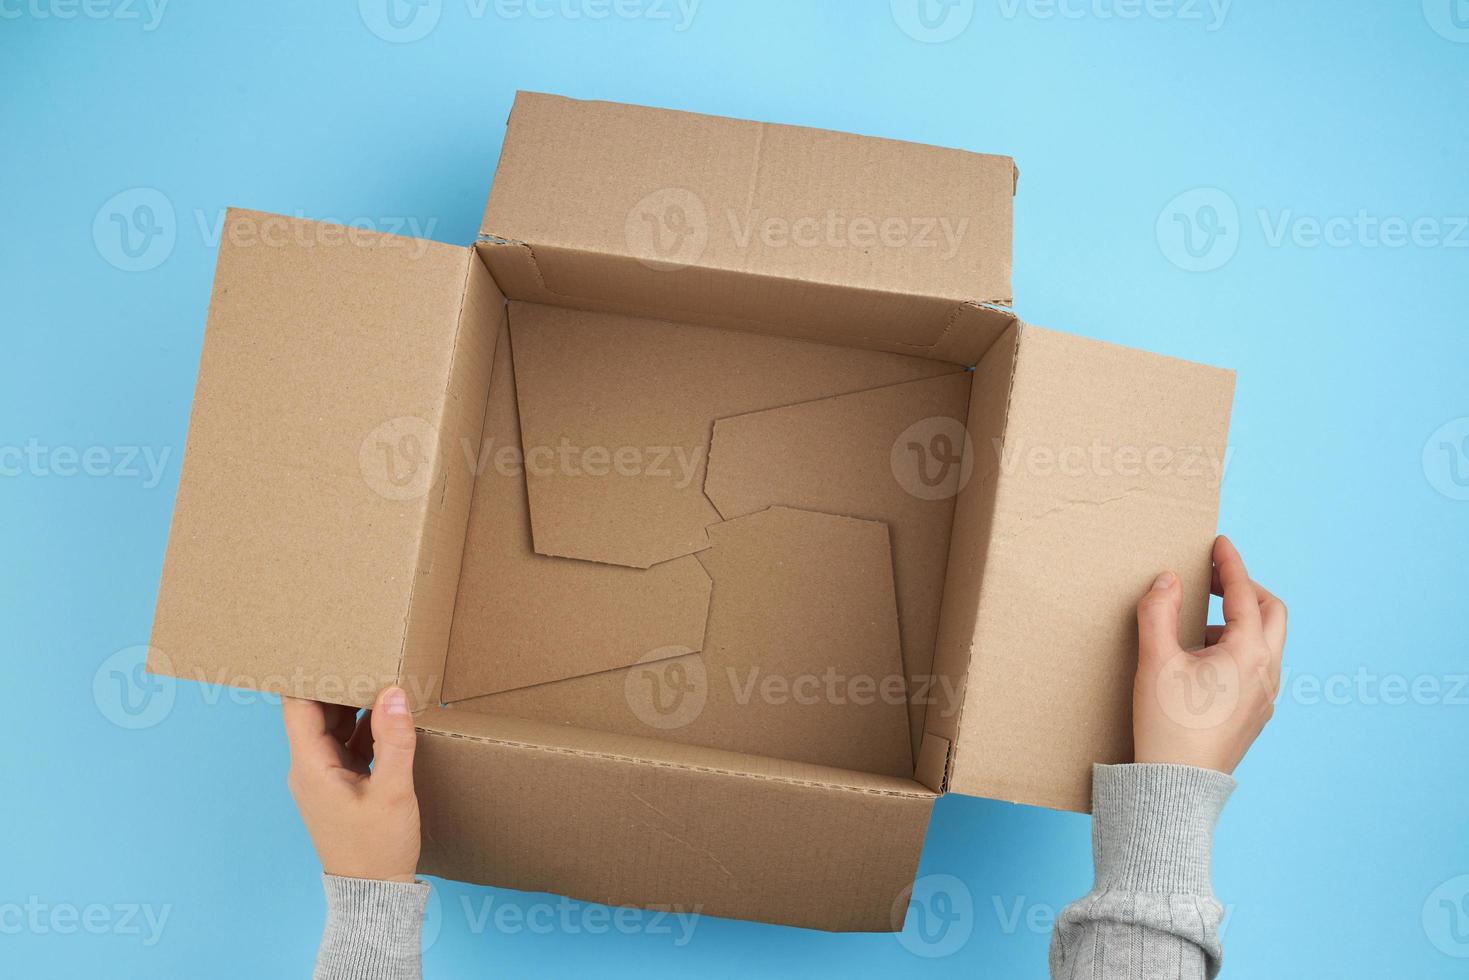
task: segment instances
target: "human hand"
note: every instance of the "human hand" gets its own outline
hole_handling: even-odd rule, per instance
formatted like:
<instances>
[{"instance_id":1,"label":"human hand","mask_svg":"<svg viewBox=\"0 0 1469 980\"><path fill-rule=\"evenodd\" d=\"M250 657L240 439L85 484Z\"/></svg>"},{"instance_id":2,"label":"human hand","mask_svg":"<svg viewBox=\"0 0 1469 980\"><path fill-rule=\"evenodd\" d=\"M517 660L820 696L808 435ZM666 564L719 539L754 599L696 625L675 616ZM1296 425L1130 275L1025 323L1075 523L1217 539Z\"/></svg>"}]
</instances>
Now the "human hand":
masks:
<instances>
[{"instance_id":1,"label":"human hand","mask_svg":"<svg viewBox=\"0 0 1469 980\"><path fill-rule=\"evenodd\" d=\"M1214 574L1211 592L1223 598L1224 626L1208 626L1203 650L1183 651L1178 640L1178 623L1184 590L1173 572L1162 573L1137 605L1140 645L1133 700L1134 745L1136 762L1187 764L1231 774L1272 715L1280 683L1281 660L1286 636L1287 609L1279 599L1252 581L1236 548L1222 535L1215 540L1213 552Z\"/></svg>"},{"instance_id":2,"label":"human hand","mask_svg":"<svg viewBox=\"0 0 1469 980\"><path fill-rule=\"evenodd\" d=\"M420 853L419 810L412 779L417 733L404 691L391 687L381 691L373 708L358 717L356 708L287 697L282 698L282 712L291 752L288 784L326 873L336 876L404 882L413 882Z\"/></svg>"}]
</instances>

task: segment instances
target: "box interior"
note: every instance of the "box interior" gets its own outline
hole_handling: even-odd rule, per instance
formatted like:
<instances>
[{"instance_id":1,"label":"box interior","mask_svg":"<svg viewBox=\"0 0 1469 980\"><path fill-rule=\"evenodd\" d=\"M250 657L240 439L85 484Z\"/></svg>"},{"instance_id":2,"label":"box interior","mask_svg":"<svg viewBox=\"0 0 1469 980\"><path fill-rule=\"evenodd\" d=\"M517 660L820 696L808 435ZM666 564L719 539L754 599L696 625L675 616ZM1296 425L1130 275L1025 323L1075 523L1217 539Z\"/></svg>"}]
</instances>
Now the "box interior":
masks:
<instances>
[{"instance_id":1,"label":"box interior","mask_svg":"<svg viewBox=\"0 0 1469 980\"><path fill-rule=\"evenodd\" d=\"M474 466L458 583L443 657L404 665L426 688L442 675L441 707L422 721L429 729L453 711L549 723L535 735L656 740L747 758L911 779L924 750L924 716L931 703L958 692L958 678L933 678L932 663L960 468L951 459L922 459L932 484L902 485L910 462L891 455L928 452L929 441L963 438L975 374L959 363L781 337L769 326L762 334L518 300L512 294L497 338ZM573 444L667 450L669 479L588 480L584 473L535 466L526 447L553 446L571 432ZM704 696L692 721L660 717L648 701L686 679L700 670ZM778 690L773 704L753 690L773 672L778 681L807 676L837 692L836 705ZM782 641L787 634L833 637L824 650ZM717 650L703 648L704 627L729 640ZM527 481L548 480L550 492L529 500ZM927 774L932 785L908 784L914 792L937 792L942 771ZM765 562L789 571L785 581L771 581ZM990 412L1004 411L1002 399L979 401ZM725 592L711 585L710 568L725 578ZM1008 385L1008 374L996 370L991 382ZM516 246L481 244L481 254Z\"/></svg>"}]
</instances>

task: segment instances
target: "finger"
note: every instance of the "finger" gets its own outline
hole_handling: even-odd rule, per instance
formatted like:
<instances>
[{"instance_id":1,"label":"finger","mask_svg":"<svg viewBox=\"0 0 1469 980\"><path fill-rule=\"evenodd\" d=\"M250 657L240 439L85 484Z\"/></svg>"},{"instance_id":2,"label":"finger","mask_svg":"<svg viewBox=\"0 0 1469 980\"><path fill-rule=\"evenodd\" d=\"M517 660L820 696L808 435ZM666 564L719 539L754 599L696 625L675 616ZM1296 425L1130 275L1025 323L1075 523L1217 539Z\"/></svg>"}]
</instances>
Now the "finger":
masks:
<instances>
[{"instance_id":1,"label":"finger","mask_svg":"<svg viewBox=\"0 0 1469 980\"><path fill-rule=\"evenodd\" d=\"M325 768L341 764L341 746L328 731L327 706L320 702L282 696L282 714L290 748L292 764L314 766Z\"/></svg>"},{"instance_id":2,"label":"finger","mask_svg":"<svg viewBox=\"0 0 1469 980\"><path fill-rule=\"evenodd\" d=\"M1223 610L1226 628L1259 629L1260 611L1257 595L1241 556L1227 537L1221 536L1216 539L1213 555L1214 563L1221 587L1217 593L1223 597Z\"/></svg>"},{"instance_id":3,"label":"finger","mask_svg":"<svg viewBox=\"0 0 1469 980\"><path fill-rule=\"evenodd\" d=\"M1257 596L1262 625L1266 641L1272 653L1277 669L1281 660L1286 639L1288 613L1285 604L1273 594L1261 586L1256 585Z\"/></svg>"},{"instance_id":4,"label":"finger","mask_svg":"<svg viewBox=\"0 0 1469 980\"><path fill-rule=\"evenodd\" d=\"M401 688L391 687L381 692L371 712L370 723L373 740L374 762L371 779L372 785L411 793L413 788L413 762L416 745L416 730L405 693Z\"/></svg>"},{"instance_id":5,"label":"finger","mask_svg":"<svg viewBox=\"0 0 1469 980\"><path fill-rule=\"evenodd\" d=\"M1163 660L1179 651L1178 622L1182 599L1182 588L1177 576L1171 572L1164 572L1157 577L1149 591L1143 595L1137 606L1140 658L1144 660Z\"/></svg>"}]
</instances>

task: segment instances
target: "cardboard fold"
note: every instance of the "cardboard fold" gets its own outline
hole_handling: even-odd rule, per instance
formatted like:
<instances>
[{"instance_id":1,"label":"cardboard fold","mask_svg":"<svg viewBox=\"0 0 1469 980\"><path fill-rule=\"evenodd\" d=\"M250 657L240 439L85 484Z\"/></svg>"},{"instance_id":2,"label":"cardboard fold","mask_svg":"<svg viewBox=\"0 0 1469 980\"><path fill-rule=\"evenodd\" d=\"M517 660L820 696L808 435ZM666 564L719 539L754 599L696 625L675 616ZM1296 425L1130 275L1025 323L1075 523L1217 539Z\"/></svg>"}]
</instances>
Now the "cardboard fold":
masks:
<instances>
[{"instance_id":1,"label":"cardboard fold","mask_svg":"<svg viewBox=\"0 0 1469 980\"><path fill-rule=\"evenodd\" d=\"M707 526L721 519L703 492L709 442L717 418L958 371L955 366L925 359L656 321L512 302L510 317L517 391L535 550L541 554L643 568L708 548Z\"/></svg>"},{"instance_id":2,"label":"cardboard fold","mask_svg":"<svg viewBox=\"0 0 1469 980\"><path fill-rule=\"evenodd\" d=\"M662 650L658 661L463 702L462 708L631 735L652 735L663 739L873 773L909 777L913 770L887 528L879 523L786 508L774 508L710 527L712 546L698 556L714 585L703 651L669 659Z\"/></svg>"},{"instance_id":3,"label":"cardboard fold","mask_svg":"<svg viewBox=\"0 0 1469 980\"><path fill-rule=\"evenodd\" d=\"M704 491L726 521L778 505L880 521L890 530L905 674L910 692L910 724L913 752L919 752L926 708L941 681L931 670L956 493L966 468L964 436L971 382L967 373L956 373L716 420Z\"/></svg>"},{"instance_id":4,"label":"cardboard fold","mask_svg":"<svg viewBox=\"0 0 1469 980\"><path fill-rule=\"evenodd\" d=\"M500 334L482 440L473 446L476 477L468 522L442 698L452 702L627 666L656 657L659 651L686 653L702 648L710 594L710 579L694 557L686 557L641 570L539 555L533 549L508 326Z\"/></svg>"}]
</instances>

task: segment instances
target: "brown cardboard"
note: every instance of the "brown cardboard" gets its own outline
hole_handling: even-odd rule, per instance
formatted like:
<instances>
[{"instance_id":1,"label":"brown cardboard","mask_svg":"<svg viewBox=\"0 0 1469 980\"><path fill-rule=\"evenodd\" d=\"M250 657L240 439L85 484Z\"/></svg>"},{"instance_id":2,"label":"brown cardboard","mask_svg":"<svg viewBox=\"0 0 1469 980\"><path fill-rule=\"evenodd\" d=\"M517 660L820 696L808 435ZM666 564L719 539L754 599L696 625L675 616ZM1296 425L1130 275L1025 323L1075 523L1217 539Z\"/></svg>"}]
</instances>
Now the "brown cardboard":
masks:
<instances>
[{"instance_id":1,"label":"brown cardboard","mask_svg":"<svg viewBox=\"0 0 1469 980\"><path fill-rule=\"evenodd\" d=\"M630 665L661 649L697 650L702 647L711 581L695 557L685 557L642 570L537 555L533 550L508 331L503 329L499 341L482 441L474 454L477 477L468 521L442 699L450 702Z\"/></svg>"},{"instance_id":2,"label":"brown cardboard","mask_svg":"<svg viewBox=\"0 0 1469 980\"><path fill-rule=\"evenodd\" d=\"M1016 170L1010 158L818 130L523 92L517 95L481 229L482 241L528 245L520 250L491 250L490 266L512 297L697 322L740 320L749 329L971 362L1004 323L984 316L984 306L1010 303L1011 227ZM982 334L960 342L954 327L974 326ZM819 317L830 306L838 316Z\"/></svg>"},{"instance_id":3,"label":"brown cardboard","mask_svg":"<svg viewBox=\"0 0 1469 980\"><path fill-rule=\"evenodd\" d=\"M923 730L924 709L936 683L931 671L954 505L964 468L932 450L947 446L956 458L960 455L971 383L968 375L960 372L716 421L704 493L727 521L777 504L884 522L890 531L905 675L915 701L909 708L913 752L917 754Z\"/></svg>"},{"instance_id":4,"label":"brown cardboard","mask_svg":"<svg viewBox=\"0 0 1469 980\"><path fill-rule=\"evenodd\" d=\"M935 669L966 679L959 711L929 714L928 731L951 742L947 788L956 792L1076 810L1089 808L1091 763L1131 759L1130 703L1137 642L1133 605L1161 569L1178 572L1187 598L1179 637L1185 647L1202 645L1221 468L1224 461L1234 373L1028 326L1020 334L1011 383L1003 388L1004 361L980 365L971 402L972 435L985 472L960 494ZM1003 389L1009 398L1000 452L993 440L993 411Z\"/></svg>"},{"instance_id":5,"label":"brown cardboard","mask_svg":"<svg viewBox=\"0 0 1469 980\"><path fill-rule=\"evenodd\" d=\"M577 461L594 449L611 458L625 452L638 464L589 475L581 464L526 467L535 549L543 554L643 568L707 548L706 527L721 518L702 491L713 422L719 418L956 371L957 367L929 360L651 320L606 315L512 302L510 316L522 435L529 463L533 452L551 460L561 446L573 447Z\"/></svg>"},{"instance_id":6,"label":"brown cardboard","mask_svg":"<svg viewBox=\"0 0 1469 980\"><path fill-rule=\"evenodd\" d=\"M774 508L708 528L712 546L698 555L714 584L703 652L668 658L669 651L657 651L659 661L464 702L462 708L631 735L655 735L663 739L880 774L911 776L912 768L888 533L881 523L785 508Z\"/></svg>"},{"instance_id":7,"label":"brown cardboard","mask_svg":"<svg viewBox=\"0 0 1469 980\"><path fill-rule=\"evenodd\" d=\"M481 239L471 250L237 210L226 220L148 666L151 671L362 706L395 680L410 689L422 734L417 765L426 873L628 905L664 906L828 929L896 929L934 796L945 790L1085 810L1092 762L1127 759L1134 599L1161 567L1179 571L1190 594L1183 641L1199 640L1232 387L1229 373L1021 325L1008 311L1012 166L1006 158L644 109L525 95L516 102ZM782 714L767 693L736 714L721 695L682 728L627 724L629 690L695 662L916 674L932 618L914 583L935 582L946 550L932 673L916 757L904 733L904 704L860 716L827 704ZM693 463L681 488L648 477L553 474L511 481L476 466L492 387L491 437L509 446L517 423L526 448L683 449ZM760 218L968 218L968 233L948 257L923 249L784 243L733 234ZM959 413L967 386L966 458L920 521L891 491L909 423ZM665 636L693 637L708 606L700 653L678 640L611 669L442 705L448 696L618 662ZM706 474L706 453L717 424L722 461ZM935 541L922 564L911 527Z\"/></svg>"},{"instance_id":8,"label":"brown cardboard","mask_svg":"<svg viewBox=\"0 0 1469 980\"><path fill-rule=\"evenodd\" d=\"M149 670L193 679L356 704L370 704L377 689L400 678L400 664L432 639L422 617L449 612L426 595L433 589L445 596L444 579L416 574L441 546L440 568L456 570L452 512L467 495L467 472L447 480L439 442L472 425L477 441L485 388L456 356L491 337L502 308L493 283L469 249L233 209L223 228L188 438L155 616ZM409 690L420 703L433 697L433 680L425 678ZM486 296L464 316L466 294Z\"/></svg>"},{"instance_id":9,"label":"brown cardboard","mask_svg":"<svg viewBox=\"0 0 1469 980\"><path fill-rule=\"evenodd\" d=\"M415 772L425 834L420 873L569 895L582 900L753 920L835 931L885 931L901 928L906 905L900 898L915 874L935 794L909 780L855 772L458 710L435 709L423 716Z\"/></svg>"}]
</instances>

